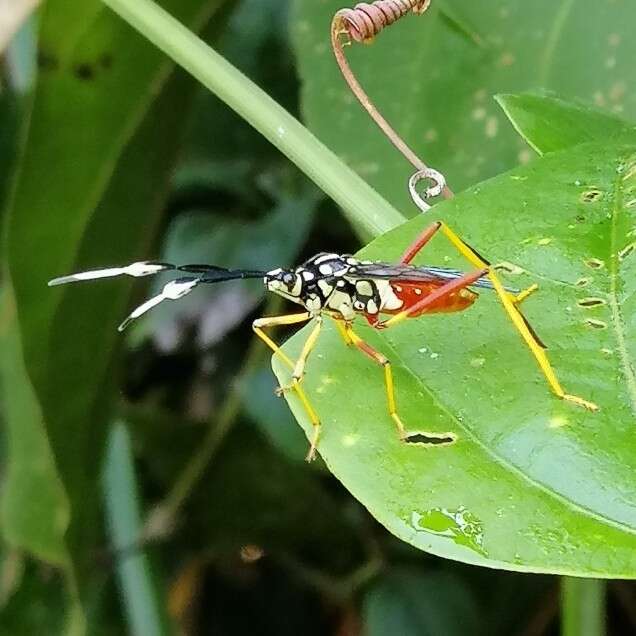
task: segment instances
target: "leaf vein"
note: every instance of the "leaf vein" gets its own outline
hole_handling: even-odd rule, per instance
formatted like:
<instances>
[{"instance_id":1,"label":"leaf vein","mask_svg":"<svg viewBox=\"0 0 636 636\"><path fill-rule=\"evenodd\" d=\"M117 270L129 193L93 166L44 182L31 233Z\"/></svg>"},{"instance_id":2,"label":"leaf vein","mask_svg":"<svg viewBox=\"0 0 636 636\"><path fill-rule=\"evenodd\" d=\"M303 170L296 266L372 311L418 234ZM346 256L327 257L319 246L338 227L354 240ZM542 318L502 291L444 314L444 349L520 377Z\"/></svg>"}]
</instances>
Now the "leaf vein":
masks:
<instances>
[{"instance_id":1,"label":"leaf vein","mask_svg":"<svg viewBox=\"0 0 636 636\"><path fill-rule=\"evenodd\" d=\"M623 203L623 192L621 175L619 174L615 182L615 191L614 204L612 212L612 221L610 241L610 260L611 266L609 270L610 280L609 305L621 363L633 414L636 416L636 373L627 347L627 343L624 320L622 314L618 297L619 273L620 266L617 241L618 227L618 219Z\"/></svg>"}]
</instances>

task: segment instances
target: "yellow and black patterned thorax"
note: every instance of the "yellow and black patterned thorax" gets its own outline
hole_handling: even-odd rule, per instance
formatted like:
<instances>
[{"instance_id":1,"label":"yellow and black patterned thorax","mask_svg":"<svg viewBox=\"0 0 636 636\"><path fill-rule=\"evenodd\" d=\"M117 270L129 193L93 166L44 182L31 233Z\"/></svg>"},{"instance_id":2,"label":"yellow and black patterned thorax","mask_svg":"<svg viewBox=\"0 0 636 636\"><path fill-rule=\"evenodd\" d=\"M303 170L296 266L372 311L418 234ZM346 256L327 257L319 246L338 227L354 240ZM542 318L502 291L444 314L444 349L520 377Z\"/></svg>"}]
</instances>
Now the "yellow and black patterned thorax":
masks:
<instances>
[{"instance_id":1,"label":"yellow and black patterned thorax","mask_svg":"<svg viewBox=\"0 0 636 636\"><path fill-rule=\"evenodd\" d=\"M275 269L266 274L265 283L268 289L303 306L315 316L325 310L339 313L347 320L352 320L356 313L376 314L385 309L394 310L399 308L401 303L394 293L388 280L366 278L359 275L350 275L369 262L356 259L349 255L341 255L330 253L319 253L294 270Z\"/></svg>"}]
</instances>

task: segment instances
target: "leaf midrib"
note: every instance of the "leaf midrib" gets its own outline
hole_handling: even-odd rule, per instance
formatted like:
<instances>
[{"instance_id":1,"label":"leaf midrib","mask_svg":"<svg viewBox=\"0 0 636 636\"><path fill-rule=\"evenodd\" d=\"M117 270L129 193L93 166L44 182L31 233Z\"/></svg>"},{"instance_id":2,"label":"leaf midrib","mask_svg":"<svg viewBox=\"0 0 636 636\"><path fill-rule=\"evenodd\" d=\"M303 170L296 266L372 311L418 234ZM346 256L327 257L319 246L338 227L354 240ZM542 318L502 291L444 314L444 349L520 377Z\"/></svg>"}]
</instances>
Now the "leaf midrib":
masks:
<instances>
[{"instance_id":1,"label":"leaf midrib","mask_svg":"<svg viewBox=\"0 0 636 636\"><path fill-rule=\"evenodd\" d=\"M570 499L564 495L553 490L544 484L534 479L513 464L506 458L500 455L493 450L470 429L463 422L422 380L406 363L396 347L386 337L382 337L383 341L391 351L393 359L399 361L399 365L411 375L422 390L427 393L439 409L455 421L457 428L462 430L474 443L504 469L515 475L525 482L543 492L554 499L562 503L574 512L628 533L636 535L636 529L621 522L607 517Z\"/></svg>"},{"instance_id":2,"label":"leaf midrib","mask_svg":"<svg viewBox=\"0 0 636 636\"><path fill-rule=\"evenodd\" d=\"M623 174L618 174L615 182L610 241L610 266L609 270L610 284L610 290L608 296L608 303L611 311L613 328L629 397L632 412L636 418L636 373L627 346L624 321L622 315L618 298L619 268L620 268L618 243L618 218L622 209L623 199Z\"/></svg>"}]
</instances>

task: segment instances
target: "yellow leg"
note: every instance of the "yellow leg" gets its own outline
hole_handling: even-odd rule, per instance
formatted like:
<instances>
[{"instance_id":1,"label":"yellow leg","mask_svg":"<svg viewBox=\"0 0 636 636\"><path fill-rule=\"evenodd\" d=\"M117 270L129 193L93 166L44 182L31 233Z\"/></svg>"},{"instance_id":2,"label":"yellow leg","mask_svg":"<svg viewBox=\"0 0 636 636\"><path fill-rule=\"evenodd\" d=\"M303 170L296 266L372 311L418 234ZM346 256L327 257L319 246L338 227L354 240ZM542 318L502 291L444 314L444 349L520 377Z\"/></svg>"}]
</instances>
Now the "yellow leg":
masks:
<instances>
[{"instance_id":1,"label":"yellow leg","mask_svg":"<svg viewBox=\"0 0 636 636\"><path fill-rule=\"evenodd\" d=\"M299 314L261 318L254 321L252 326L255 333L293 372L296 366L286 354L281 349L263 330L271 327L296 324L310 320L311 316L307 311ZM309 451L306 458L308 462L314 459L317 445L319 438L321 425L318 417L306 394L300 385L299 381L294 376L291 387L296 393L312 424L314 432L312 438Z\"/></svg>"},{"instance_id":2,"label":"yellow leg","mask_svg":"<svg viewBox=\"0 0 636 636\"><path fill-rule=\"evenodd\" d=\"M511 299L514 305L518 305L520 304L531 295L538 290L538 285L535 283L515 296Z\"/></svg>"},{"instance_id":3,"label":"yellow leg","mask_svg":"<svg viewBox=\"0 0 636 636\"><path fill-rule=\"evenodd\" d=\"M409 436L400 417L397 412L395 397L394 384L391 364L387 358L364 341L354 332L351 326L347 323L344 328L350 341L361 351L384 369L386 394L389 414L396 425L400 440L407 440ZM417 431L418 435L435 440L434 444L437 445L454 443L458 437L453 433L443 433L425 432Z\"/></svg>"},{"instance_id":4,"label":"yellow leg","mask_svg":"<svg viewBox=\"0 0 636 636\"><path fill-rule=\"evenodd\" d=\"M306 364L309 356L314 348L321 331L323 320L321 316L315 317L315 326L307 339L295 364L293 370L292 381L290 385L278 387L277 393L281 395L286 391L292 389L296 383L300 384L302 381Z\"/></svg>"},{"instance_id":5,"label":"yellow leg","mask_svg":"<svg viewBox=\"0 0 636 636\"><path fill-rule=\"evenodd\" d=\"M577 396L566 394L560 384L545 352L531 332L516 306L535 290L531 287L515 297L510 295L504 288L495 271L473 250L458 237L449 227L442 223L441 230L446 237L461 254L472 264L476 267L489 267L488 275L509 317L537 360L538 364L553 392L560 398L574 403L592 411L598 410L598 406Z\"/></svg>"},{"instance_id":6,"label":"yellow leg","mask_svg":"<svg viewBox=\"0 0 636 636\"><path fill-rule=\"evenodd\" d=\"M346 345L350 346L354 344L349 334L347 327L348 323L344 323L341 319L338 319L334 317L334 321L339 332Z\"/></svg>"}]
</instances>

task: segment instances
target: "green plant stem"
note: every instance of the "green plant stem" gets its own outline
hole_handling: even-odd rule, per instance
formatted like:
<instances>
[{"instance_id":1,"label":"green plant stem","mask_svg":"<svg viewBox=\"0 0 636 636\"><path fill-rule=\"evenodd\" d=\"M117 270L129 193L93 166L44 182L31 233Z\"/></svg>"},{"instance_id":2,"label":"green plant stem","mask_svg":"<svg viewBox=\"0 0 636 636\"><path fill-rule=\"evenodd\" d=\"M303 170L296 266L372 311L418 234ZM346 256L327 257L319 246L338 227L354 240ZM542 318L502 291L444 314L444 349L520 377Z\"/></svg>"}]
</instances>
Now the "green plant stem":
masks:
<instances>
[{"instance_id":1,"label":"green plant stem","mask_svg":"<svg viewBox=\"0 0 636 636\"><path fill-rule=\"evenodd\" d=\"M605 610L606 582L601 580L563 577L561 592L561 636L603 636L605 632Z\"/></svg>"},{"instance_id":2,"label":"green plant stem","mask_svg":"<svg viewBox=\"0 0 636 636\"><path fill-rule=\"evenodd\" d=\"M210 47L151 0L102 0L114 11L198 80L259 131L294 163L340 206L353 225L364 235L377 236L404 222L405 218L293 117L257 86ZM325 41L329 41L329 29L325 28Z\"/></svg>"},{"instance_id":3,"label":"green plant stem","mask_svg":"<svg viewBox=\"0 0 636 636\"><path fill-rule=\"evenodd\" d=\"M141 552L137 542L140 530L140 515L137 488L133 462L131 443L127 428L122 423L116 423L110 432L103 478L104 487L105 507L112 547L117 560L117 571L121 592L122 601L125 608L130 629L130 633L157 636L167 633L168 618L162 612L163 605L158 596L147 557Z\"/></svg>"}]
</instances>

